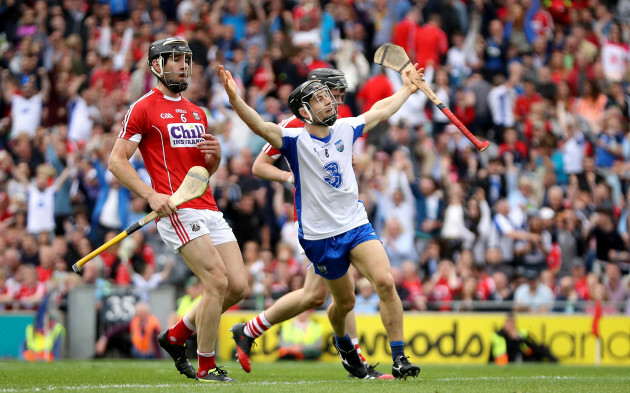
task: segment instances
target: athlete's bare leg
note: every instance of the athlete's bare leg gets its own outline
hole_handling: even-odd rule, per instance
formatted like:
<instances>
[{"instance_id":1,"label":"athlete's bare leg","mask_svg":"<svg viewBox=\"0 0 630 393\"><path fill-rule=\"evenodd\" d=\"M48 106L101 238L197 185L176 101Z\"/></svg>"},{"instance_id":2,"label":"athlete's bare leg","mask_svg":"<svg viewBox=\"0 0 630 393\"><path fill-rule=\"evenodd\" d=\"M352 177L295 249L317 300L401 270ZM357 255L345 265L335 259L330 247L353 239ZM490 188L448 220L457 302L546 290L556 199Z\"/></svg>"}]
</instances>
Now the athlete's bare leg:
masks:
<instances>
[{"instance_id":1,"label":"athlete's bare leg","mask_svg":"<svg viewBox=\"0 0 630 393\"><path fill-rule=\"evenodd\" d=\"M371 240L358 245L351 251L350 256L351 263L369 280L380 298L380 312L382 321L388 335L390 341L403 341L403 313L402 304L395 287L388 258L382 245L378 240Z\"/></svg>"},{"instance_id":2,"label":"athlete's bare leg","mask_svg":"<svg viewBox=\"0 0 630 393\"><path fill-rule=\"evenodd\" d=\"M247 281L247 272L245 267L240 249L236 241L225 243L215 246L225 264L227 270L228 284L223 303L222 311L224 312L231 307L243 299L248 295L249 289Z\"/></svg>"},{"instance_id":3,"label":"athlete's bare leg","mask_svg":"<svg viewBox=\"0 0 630 393\"><path fill-rule=\"evenodd\" d=\"M197 306L188 313L188 319L195 324L197 331L197 339L198 351L204 353L210 353L215 350L216 338L225 294L228 284L228 278L226 266L219 253L212 243L209 235L204 235L192 240L180 248L180 253L190 269L200 280L203 286L203 294Z\"/></svg>"},{"instance_id":4,"label":"athlete's bare leg","mask_svg":"<svg viewBox=\"0 0 630 393\"><path fill-rule=\"evenodd\" d=\"M306 270L305 280L303 288L288 293L280 298L269 308L264 312L267 319L272 325L278 324L294 317L308 310L319 307L324 303L329 292L324 279L315 273L312 267ZM358 338L354 311L351 311L347 317L346 323L351 338Z\"/></svg>"},{"instance_id":5,"label":"athlete's bare leg","mask_svg":"<svg viewBox=\"0 0 630 393\"><path fill-rule=\"evenodd\" d=\"M333 297L333 301L327 310L329 319L335 335L339 337L345 337L347 333L346 319L348 315L354 307L356 299L354 292L354 283L348 272L343 276L334 280L326 280L326 284L330 290Z\"/></svg>"},{"instance_id":6,"label":"athlete's bare leg","mask_svg":"<svg viewBox=\"0 0 630 393\"><path fill-rule=\"evenodd\" d=\"M319 307L324 303L328 294L328 290L322 277L314 273L313 268L311 267L306 270L304 286L300 289L287 293L279 299L269 308L264 312L267 319L273 325L283 322L296 316L307 310Z\"/></svg>"}]
</instances>

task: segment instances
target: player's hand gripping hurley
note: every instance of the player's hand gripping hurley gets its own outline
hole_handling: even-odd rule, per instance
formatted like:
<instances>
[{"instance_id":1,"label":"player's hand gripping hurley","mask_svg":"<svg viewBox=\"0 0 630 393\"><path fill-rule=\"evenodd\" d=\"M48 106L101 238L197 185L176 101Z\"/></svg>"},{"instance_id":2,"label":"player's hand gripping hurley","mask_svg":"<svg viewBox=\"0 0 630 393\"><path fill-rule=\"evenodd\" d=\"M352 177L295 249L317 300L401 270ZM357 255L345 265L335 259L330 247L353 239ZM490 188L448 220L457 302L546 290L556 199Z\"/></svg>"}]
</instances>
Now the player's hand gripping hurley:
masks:
<instances>
[{"instance_id":1,"label":"player's hand gripping hurley","mask_svg":"<svg viewBox=\"0 0 630 393\"><path fill-rule=\"evenodd\" d=\"M483 142L477 139L457 117L452 113L450 109L446 107L425 82L420 78L419 74L413 65L403 48L397 45L389 44L385 44L378 48L374 57L374 61L378 64L389 68L401 73L409 69L411 70L409 77L414 84L443 112L449 119L475 146L479 151L483 151L489 147L490 143L487 141Z\"/></svg>"},{"instance_id":2,"label":"player's hand gripping hurley","mask_svg":"<svg viewBox=\"0 0 630 393\"><path fill-rule=\"evenodd\" d=\"M170 198L174 205L178 206L184 203L204 195L209 185L209 173L204 167L198 166L193 166L188 172L184 180L180 186ZM83 265L111 246L119 242L131 234L158 217L158 213L153 211L130 226L124 231L84 257L72 266L75 273L79 274Z\"/></svg>"}]
</instances>

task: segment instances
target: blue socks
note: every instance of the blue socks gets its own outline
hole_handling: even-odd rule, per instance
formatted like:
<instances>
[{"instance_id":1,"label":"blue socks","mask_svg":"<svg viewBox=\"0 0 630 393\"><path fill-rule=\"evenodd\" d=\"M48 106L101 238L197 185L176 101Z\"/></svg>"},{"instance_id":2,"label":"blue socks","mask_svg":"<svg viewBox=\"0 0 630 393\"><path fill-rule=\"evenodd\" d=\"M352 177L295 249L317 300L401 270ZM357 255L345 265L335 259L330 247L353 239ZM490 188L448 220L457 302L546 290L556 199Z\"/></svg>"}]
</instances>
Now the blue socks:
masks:
<instances>
[{"instance_id":1,"label":"blue socks","mask_svg":"<svg viewBox=\"0 0 630 393\"><path fill-rule=\"evenodd\" d=\"M390 341L390 346L392 354L392 358L395 362L395 359L399 356L404 356L404 342L402 341L392 341L391 343Z\"/></svg>"},{"instance_id":2,"label":"blue socks","mask_svg":"<svg viewBox=\"0 0 630 393\"><path fill-rule=\"evenodd\" d=\"M346 352L352 351L355 347L351 340L350 336L347 333L345 337L340 337L335 334L335 338L338 348Z\"/></svg>"}]
</instances>

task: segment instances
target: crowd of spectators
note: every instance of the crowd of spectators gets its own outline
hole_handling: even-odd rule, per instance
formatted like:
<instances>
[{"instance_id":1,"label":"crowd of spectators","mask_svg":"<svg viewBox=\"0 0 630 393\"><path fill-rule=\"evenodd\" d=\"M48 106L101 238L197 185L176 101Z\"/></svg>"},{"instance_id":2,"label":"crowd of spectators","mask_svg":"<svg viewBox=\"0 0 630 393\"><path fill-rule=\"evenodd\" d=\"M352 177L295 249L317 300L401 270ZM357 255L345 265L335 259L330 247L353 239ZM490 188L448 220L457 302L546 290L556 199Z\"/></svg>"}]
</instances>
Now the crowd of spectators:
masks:
<instances>
[{"instance_id":1,"label":"crowd of spectators","mask_svg":"<svg viewBox=\"0 0 630 393\"><path fill-rule=\"evenodd\" d=\"M306 263L299 250L293 219L292 185L262 181L251 174L252 162L265 142L248 130L231 109L215 69L223 63L243 88L247 102L269 121L278 122L291 115L286 98L313 68L334 67L344 72L349 85L345 105L355 116L369 109L373 103L399 89L400 75L372 64L373 52L385 42L403 46L412 60L425 68L425 77L438 97L473 133L493 143L481 154L420 91L410 98L400 111L355 144L356 173L370 218L389 256L399 292L407 310L451 310L458 300L458 310L475 310L480 302L513 301L514 310L570 312L587 311L591 300L610 302L604 313L630 313L630 221L629 49L630 0L417 0L214 0L99 0L6 0L0 7L0 118L0 309L33 309L49 291L62 303L68 288L90 282L104 293L110 284L133 286L141 294L163 282L183 287L188 274L182 261L164 247L151 224L123 244L114 246L89 263L82 278L69 273L73 263L147 213L147 203L127 191L107 170L107 160L128 106L156 84L145 60L149 43L160 38L179 35L189 41L194 61L191 86L183 95L208 111L208 130L220 136L224 161L210 182L215 199L231 225L241 247L250 276L251 296L236 307L261 309L280 296L302 285ZM379 306L369 288L357 277L362 309L367 313ZM132 163L144 174L140 155ZM168 276L154 272L166 267L172 270Z\"/></svg>"}]
</instances>

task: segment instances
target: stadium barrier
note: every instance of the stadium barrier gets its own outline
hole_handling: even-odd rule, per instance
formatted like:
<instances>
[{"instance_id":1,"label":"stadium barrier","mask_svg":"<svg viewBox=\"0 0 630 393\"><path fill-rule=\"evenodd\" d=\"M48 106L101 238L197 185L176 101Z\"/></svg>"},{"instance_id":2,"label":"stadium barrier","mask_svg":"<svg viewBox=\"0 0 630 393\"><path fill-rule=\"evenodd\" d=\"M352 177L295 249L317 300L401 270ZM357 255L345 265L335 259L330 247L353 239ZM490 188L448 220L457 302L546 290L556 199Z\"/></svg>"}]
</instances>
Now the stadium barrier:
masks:
<instances>
[{"instance_id":1,"label":"stadium barrier","mask_svg":"<svg viewBox=\"0 0 630 393\"><path fill-rule=\"evenodd\" d=\"M506 315L502 313L476 313L472 314L444 313L407 313L404 318L404 335L407 355L421 364L482 364L488 362L492 333L503 325ZM528 331L537 341L548 345L562 363L592 365L597 363L597 339L592 331L593 315L517 314L517 324ZM599 363L603 365L630 365L630 316L613 315L600 318L599 327L601 342ZM356 315L361 347L369 362L392 363L388 340L378 314L372 315ZM224 361L233 358L234 344L229 331L233 324L247 321L256 316L256 312L228 312L221 318L218 355ZM273 327L258 339L252 355L252 362L271 362L277 360L279 325ZM331 342L332 331L325 312L315 312L312 317L323 325L324 343L322 361L338 362L339 358Z\"/></svg>"}]
</instances>

